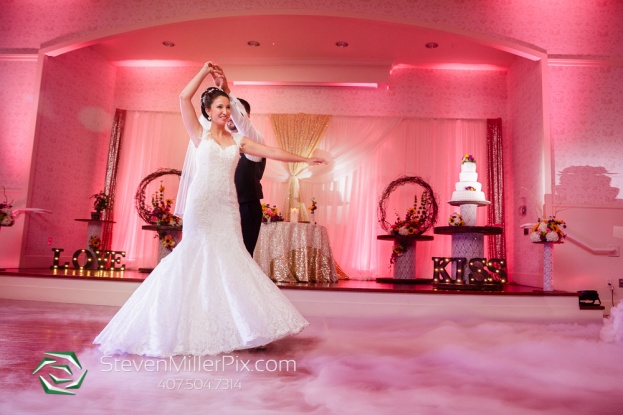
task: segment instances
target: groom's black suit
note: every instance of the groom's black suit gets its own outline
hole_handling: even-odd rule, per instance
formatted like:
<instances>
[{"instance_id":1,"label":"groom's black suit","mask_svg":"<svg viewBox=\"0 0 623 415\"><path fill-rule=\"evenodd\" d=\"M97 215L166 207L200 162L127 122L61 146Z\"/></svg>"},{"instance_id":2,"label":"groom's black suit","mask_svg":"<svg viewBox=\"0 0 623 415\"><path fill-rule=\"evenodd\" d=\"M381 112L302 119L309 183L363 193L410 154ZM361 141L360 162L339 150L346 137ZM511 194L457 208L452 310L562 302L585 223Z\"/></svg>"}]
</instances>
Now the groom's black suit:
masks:
<instances>
[{"instance_id":1,"label":"groom's black suit","mask_svg":"<svg viewBox=\"0 0 623 415\"><path fill-rule=\"evenodd\" d=\"M263 198L262 186L260 182L266 165L266 159L263 159L259 162L251 161L243 154L241 154L235 173L235 181L240 211L243 238L245 246L252 256L258 238L261 225L262 211L260 199Z\"/></svg>"}]
</instances>

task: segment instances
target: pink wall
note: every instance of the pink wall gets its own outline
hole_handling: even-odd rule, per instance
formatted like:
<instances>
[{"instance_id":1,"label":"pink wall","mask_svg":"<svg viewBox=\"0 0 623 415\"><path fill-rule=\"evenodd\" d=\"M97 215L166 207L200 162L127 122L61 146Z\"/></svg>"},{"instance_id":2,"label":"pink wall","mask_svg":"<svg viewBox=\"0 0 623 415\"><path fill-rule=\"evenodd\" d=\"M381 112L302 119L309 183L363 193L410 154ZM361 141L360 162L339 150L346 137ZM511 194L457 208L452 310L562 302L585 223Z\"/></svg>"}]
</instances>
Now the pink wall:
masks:
<instances>
[{"instance_id":1,"label":"pink wall","mask_svg":"<svg viewBox=\"0 0 623 415\"><path fill-rule=\"evenodd\" d=\"M88 197L103 188L113 110L112 104L115 76L115 69L99 56L87 50L81 50L49 59L45 64L45 76L42 82L30 194L30 205L50 210L54 214L33 216L27 226L23 266L51 265L51 247L65 248L67 251L84 247L87 237L85 224L73 220L79 218L87 218L92 208L92 201Z\"/></svg>"},{"instance_id":2,"label":"pink wall","mask_svg":"<svg viewBox=\"0 0 623 415\"><path fill-rule=\"evenodd\" d=\"M543 204L544 177L542 171L542 152L544 136L543 99L540 63L517 58L509 71L508 77L509 103L509 118L504 138L506 219L507 253L511 278L514 282L537 286L541 285L538 278L542 265L542 255L539 255L538 246L531 244L519 229L520 225L527 222L535 222L540 215L538 207ZM523 216L519 215L519 207L522 203L527 206L527 214Z\"/></svg>"},{"instance_id":3,"label":"pink wall","mask_svg":"<svg viewBox=\"0 0 623 415\"><path fill-rule=\"evenodd\" d=\"M34 106L37 63L35 59L26 57L25 60L6 61L0 60L0 79L2 83L0 90L0 103L9 103L9 105L3 105L0 114L0 167L0 186L5 188L7 201L12 203L15 208L22 208L26 206L31 163L32 147L31 131L32 131L35 112ZM17 267L19 262L24 221L24 215L18 219L13 227L5 227L0 230L0 267ZM4 195L0 187L0 200L4 202Z\"/></svg>"},{"instance_id":4,"label":"pink wall","mask_svg":"<svg viewBox=\"0 0 623 415\"><path fill-rule=\"evenodd\" d=\"M622 245L623 219L623 67L602 66L550 66L551 106L551 130L555 177L555 192L561 196L553 202L560 205L558 216L568 223L568 234L594 249L604 249ZM620 300L623 291L618 286L618 279L622 278L623 258L604 255L593 255L568 241L564 246L557 247L554 264L558 288L571 291L589 289L598 290L603 303L608 307ZM615 288L612 292L607 282L612 282ZM618 227L619 237L614 236Z\"/></svg>"},{"instance_id":5,"label":"pink wall","mask_svg":"<svg viewBox=\"0 0 623 415\"><path fill-rule=\"evenodd\" d=\"M623 81L623 67L581 67L551 66L551 102L552 138L556 177L556 192L562 195L564 204L623 206Z\"/></svg>"},{"instance_id":6,"label":"pink wall","mask_svg":"<svg viewBox=\"0 0 623 415\"><path fill-rule=\"evenodd\" d=\"M233 92L251 102L253 113L312 113L359 116L392 116L456 118L506 118L506 71L475 71L411 69L393 70L388 87L370 88L279 86L232 86ZM115 101L116 108L162 111L179 111L178 95L187 82L195 75L199 68L125 68L118 68ZM207 80L205 86L211 85Z\"/></svg>"}]
</instances>

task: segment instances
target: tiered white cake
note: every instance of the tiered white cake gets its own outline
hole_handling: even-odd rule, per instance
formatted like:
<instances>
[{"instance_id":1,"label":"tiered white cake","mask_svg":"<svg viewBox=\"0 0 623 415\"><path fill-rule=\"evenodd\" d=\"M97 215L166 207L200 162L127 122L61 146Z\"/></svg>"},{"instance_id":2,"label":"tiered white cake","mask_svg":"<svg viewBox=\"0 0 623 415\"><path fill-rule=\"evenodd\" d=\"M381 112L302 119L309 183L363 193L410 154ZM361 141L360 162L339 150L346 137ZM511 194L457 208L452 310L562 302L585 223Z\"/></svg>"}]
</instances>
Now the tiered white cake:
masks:
<instances>
[{"instance_id":1,"label":"tiered white cake","mask_svg":"<svg viewBox=\"0 0 623 415\"><path fill-rule=\"evenodd\" d=\"M456 183L456 190L453 192L451 202L486 202L485 195L482 189L482 185L478 181L478 174L476 171L476 162L472 155L464 155L459 176L460 181Z\"/></svg>"}]
</instances>

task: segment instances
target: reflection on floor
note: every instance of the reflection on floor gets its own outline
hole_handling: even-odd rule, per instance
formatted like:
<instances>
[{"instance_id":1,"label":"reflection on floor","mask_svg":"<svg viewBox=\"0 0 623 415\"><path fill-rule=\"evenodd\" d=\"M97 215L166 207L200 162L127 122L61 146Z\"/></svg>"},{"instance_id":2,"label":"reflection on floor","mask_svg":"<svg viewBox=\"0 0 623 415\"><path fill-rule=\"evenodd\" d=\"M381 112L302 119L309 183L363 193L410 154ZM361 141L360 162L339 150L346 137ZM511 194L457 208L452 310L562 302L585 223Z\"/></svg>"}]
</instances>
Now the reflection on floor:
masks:
<instances>
[{"instance_id":1,"label":"reflection on floor","mask_svg":"<svg viewBox=\"0 0 623 415\"><path fill-rule=\"evenodd\" d=\"M114 314L118 307L11 300L0 300L0 352L3 376L0 380L0 413L39 414L172 414L462 414L615 414L623 407L623 372L622 345L602 342L599 336L601 324L553 324L543 323L453 319L322 318L310 318L311 325L300 335L270 344L266 350L246 351L202 359L184 356L165 361L128 355L105 357L90 343ZM37 376L45 370L32 374L47 352L74 351L87 374L75 396L45 394Z\"/></svg>"}]
</instances>

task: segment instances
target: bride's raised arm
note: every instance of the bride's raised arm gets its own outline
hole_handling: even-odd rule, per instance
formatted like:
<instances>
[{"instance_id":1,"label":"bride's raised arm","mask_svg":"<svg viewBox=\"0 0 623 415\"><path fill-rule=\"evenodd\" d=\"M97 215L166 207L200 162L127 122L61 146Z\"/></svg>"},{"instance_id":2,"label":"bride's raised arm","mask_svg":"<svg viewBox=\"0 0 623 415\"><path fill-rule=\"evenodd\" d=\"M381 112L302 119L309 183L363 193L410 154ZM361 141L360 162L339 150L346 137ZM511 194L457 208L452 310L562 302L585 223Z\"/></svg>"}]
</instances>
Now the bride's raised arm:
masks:
<instances>
[{"instance_id":1,"label":"bride's raised arm","mask_svg":"<svg viewBox=\"0 0 623 415\"><path fill-rule=\"evenodd\" d=\"M180 94L179 96L181 113L184 124L189 135L195 146L199 145L202 136L203 128L198 120L198 117L195 108L192 103L192 99L196 93L204 79L211 73L214 71L215 65L211 62L206 62L201 69L186 86Z\"/></svg>"},{"instance_id":2,"label":"bride's raised arm","mask_svg":"<svg viewBox=\"0 0 623 415\"><path fill-rule=\"evenodd\" d=\"M273 159L275 160L287 162L304 162L312 165L323 164L327 164L327 161L321 158L315 157L308 158L291 153L279 148L263 145L255 142L244 136L241 142L241 152L255 156Z\"/></svg>"}]
</instances>

